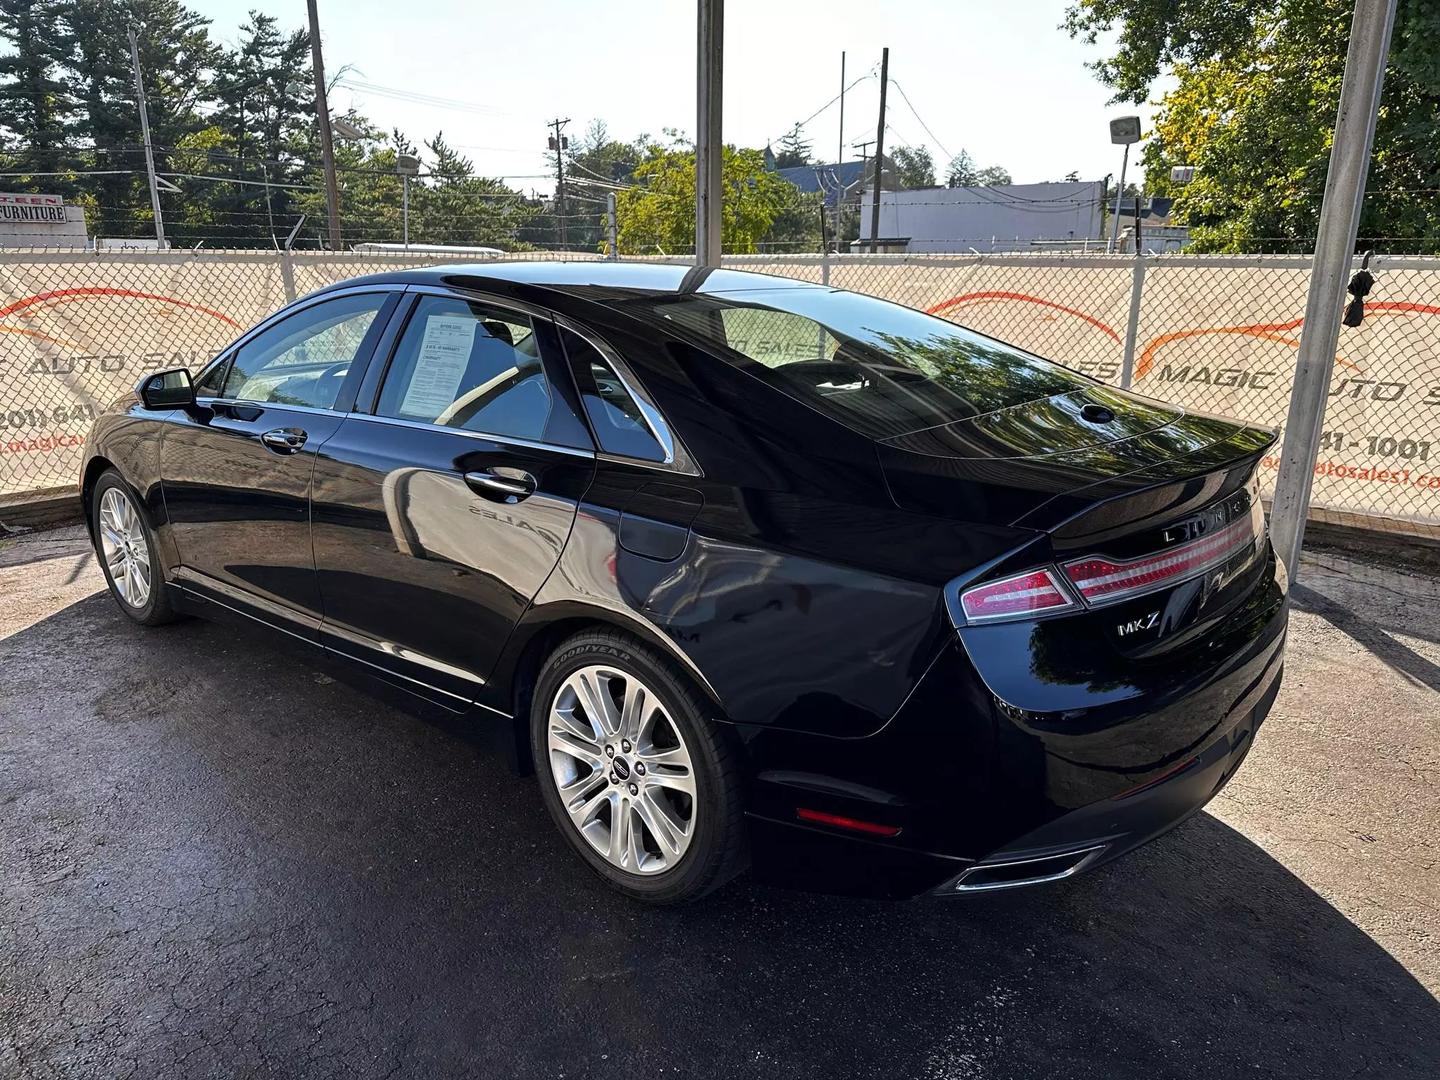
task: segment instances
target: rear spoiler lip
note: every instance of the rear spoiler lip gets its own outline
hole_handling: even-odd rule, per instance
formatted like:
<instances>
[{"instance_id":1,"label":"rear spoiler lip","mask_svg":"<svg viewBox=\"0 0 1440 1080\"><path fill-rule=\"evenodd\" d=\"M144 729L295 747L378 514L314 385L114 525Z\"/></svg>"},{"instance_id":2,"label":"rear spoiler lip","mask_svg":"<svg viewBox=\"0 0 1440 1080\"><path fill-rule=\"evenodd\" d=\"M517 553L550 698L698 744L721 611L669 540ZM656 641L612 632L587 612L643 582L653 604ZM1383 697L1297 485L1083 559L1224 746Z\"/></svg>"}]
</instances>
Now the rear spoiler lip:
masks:
<instances>
[{"instance_id":1,"label":"rear spoiler lip","mask_svg":"<svg viewBox=\"0 0 1440 1080\"><path fill-rule=\"evenodd\" d=\"M1258 466L1263 457L1273 449L1279 437L1276 429L1245 425L1224 438L1215 440L1181 455L1159 459L1142 467L1112 476L1067 493L1063 497L1083 496L1086 492L1132 478L1170 463L1180 464L1204 451L1233 441L1240 435L1267 435L1263 445L1238 453L1232 462L1200 469L1180 475L1160 478L1149 484L1140 484L1097 501L1061 518L1045 520L1045 511L1063 496L1058 494L1027 511L1009 524L1013 527L1032 529L1053 535L1070 525L1106 506L1134 497L1138 494L1192 481L1200 477L1222 471L1232 471L1245 465L1245 479Z\"/></svg>"}]
</instances>

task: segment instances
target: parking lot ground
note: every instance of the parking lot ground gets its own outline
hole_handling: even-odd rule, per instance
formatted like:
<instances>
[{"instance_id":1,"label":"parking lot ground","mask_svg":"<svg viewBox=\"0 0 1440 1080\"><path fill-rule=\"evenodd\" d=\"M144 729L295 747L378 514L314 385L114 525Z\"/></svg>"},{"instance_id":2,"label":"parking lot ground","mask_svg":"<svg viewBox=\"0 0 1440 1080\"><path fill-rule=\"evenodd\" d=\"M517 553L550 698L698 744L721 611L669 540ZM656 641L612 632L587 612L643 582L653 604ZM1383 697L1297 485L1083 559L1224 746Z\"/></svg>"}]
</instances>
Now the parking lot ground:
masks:
<instances>
[{"instance_id":1,"label":"parking lot ground","mask_svg":"<svg viewBox=\"0 0 1440 1080\"><path fill-rule=\"evenodd\" d=\"M128 624L107 596L81 531L30 534L0 550L0 1075L7 1078L388 1077L1146 1077L1437 1077L1440 1068L1440 580L1329 551L1308 556L1296 598L1286 683L1240 776L1211 807L1165 838L1101 871L1039 890L889 905L783 891L742 880L688 910L647 910L606 892L562 844L528 779L512 776L467 729L417 721L313 672L276 648L197 621L149 632Z\"/></svg>"}]
</instances>

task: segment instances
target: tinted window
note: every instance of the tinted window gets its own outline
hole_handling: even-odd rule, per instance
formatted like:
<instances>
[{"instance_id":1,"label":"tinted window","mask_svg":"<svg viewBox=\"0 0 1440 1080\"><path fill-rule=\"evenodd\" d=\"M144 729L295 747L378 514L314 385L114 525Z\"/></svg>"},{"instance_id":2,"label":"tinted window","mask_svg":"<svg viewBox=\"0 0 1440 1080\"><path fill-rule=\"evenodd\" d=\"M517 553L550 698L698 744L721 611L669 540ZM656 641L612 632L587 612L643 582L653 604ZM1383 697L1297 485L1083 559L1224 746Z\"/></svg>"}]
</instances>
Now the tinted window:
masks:
<instances>
[{"instance_id":1,"label":"tinted window","mask_svg":"<svg viewBox=\"0 0 1440 1080\"><path fill-rule=\"evenodd\" d=\"M611 364L592 343L566 329L561 329L566 350L578 375L583 403L601 448L608 453L645 460L664 461L665 452L645 420L641 407Z\"/></svg>"},{"instance_id":2,"label":"tinted window","mask_svg":"<svg viewBox=\"0 0 1440 1080\"><path fill-rule=\"evenodd\" d=\"M376 412L380 415L486 433L534 439L543 437L551 406L550 390L542 369L533 327L527 316L456 297L422 296L400 340L382 389Z\"/></svg>"},{"instance_id":3,"label":"tinted window","mask_svg":"<svg viewBox=\"0 0 1440 1080\"><path fill-rule=\"evenodd\" d=\"M785 288L647 298L626 303L728 360L745 367L768 383L867 434L883 438L960 420L1014 404L1096 385L1092 380L1043 359L922 312L858 294L815 288Z\"/></svg>"},{"instance_id":4,"label":"tinted window","mask_svg":"<svg viewBox=\"0 0 1440 1080\"><path fill-rule=\"evenodd\" d=\"M237 351L225 382L224 396L241 400L333 409L341 386L388 294L364 293L321 302L292 315L254 337Z\"/></svg>"}]
</instances>

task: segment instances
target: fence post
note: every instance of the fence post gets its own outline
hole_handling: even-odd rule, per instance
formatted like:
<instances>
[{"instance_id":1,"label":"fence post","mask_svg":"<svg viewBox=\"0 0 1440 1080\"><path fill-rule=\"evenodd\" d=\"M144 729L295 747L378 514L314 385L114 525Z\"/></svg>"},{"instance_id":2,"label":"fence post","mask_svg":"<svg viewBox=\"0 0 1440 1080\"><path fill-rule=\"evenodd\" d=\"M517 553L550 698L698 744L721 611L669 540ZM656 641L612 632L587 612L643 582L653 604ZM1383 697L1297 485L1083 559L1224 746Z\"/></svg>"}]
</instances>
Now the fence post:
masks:
<instances>
[{"instance_id":1,"label":"fence post","mask_svg":"<svg viewBox=\"0 0 1440 1080\"><path fill-rule=\"evenodd\" d=\"M618 224L616 212L616 193L612 191L607 193L606 203L608 256L609 260L618 260Z\"/></svg>"},{"instance_id":2,"label":"fence post","mask_svg":"<svg viewBox=\"0 0 1440 1080\"><path fill-rule=\"evenodd\" d=\"M1129 389L1132 383L1138 327L1147 262L1146 258L1137 251L1132 268L1132 281L1130 302L1124 346L1120 384L1123 389Z\"/></svg>"},{"instance_id":3,"label":"fence post","mask_svg":"<svg viewBox=\"0 0 1440 1080\"><path fill-rule=\"evenodd\" d=\"M281 274L287 303L293 302L296 298L296 293L291 250L288 246L281 251Z\"/></svg>"},{"instance_id":4,"label":"fence post","mask_svg":"<svg viewBox=\"0 0 1440 1080\"><path fill-rule=\"evenodd\" d=\"M1288 415L1283 434L1271 519L1273 545L1293 581L1297 578L1315 468L1337 350L1346 280L1359 226L1388 53L1396 10L1396 0L1358 0L1355 6L1330 155Z\"/></svg>"}]
</instances>

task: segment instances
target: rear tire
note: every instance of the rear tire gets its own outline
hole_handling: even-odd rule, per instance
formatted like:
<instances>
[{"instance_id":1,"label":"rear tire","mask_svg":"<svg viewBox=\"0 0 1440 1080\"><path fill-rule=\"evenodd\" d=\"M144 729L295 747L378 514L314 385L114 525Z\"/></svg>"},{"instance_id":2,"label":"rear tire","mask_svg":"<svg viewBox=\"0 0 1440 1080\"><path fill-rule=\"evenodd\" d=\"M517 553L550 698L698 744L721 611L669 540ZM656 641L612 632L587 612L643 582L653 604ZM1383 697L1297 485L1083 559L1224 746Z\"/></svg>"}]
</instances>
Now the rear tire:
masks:
<instances>
[{"instance_id":1,"label":"rear tire","mask_svg":"<svg viewBox=\"0 0 1440 1080\"><path fill-rule=\"evenodd\" d=\"M181 616L173 609L160 563L152 527L140 500L114 469L108 469L99 478L92 492L91 517L94 547L112 597L125 615L141 625L156 626L174 621Z\"/></svg>"},{"instance_id":2,"label":"rear tire","mask_svg":"<svg viewBox=\"0 0 1440 1080\"><path fill-rule=\"evenodd\" d=\"M543 800L558 828L585 862L612 887L630 897L654 904L676 904L694 900L726 883L745 868L742 771L728 731L708 718L714 708L668 660L640 641L613 631L579 633L562 644L543 666L533 699L530 720L532 749Z\"/></svg>"}]
</instances>

